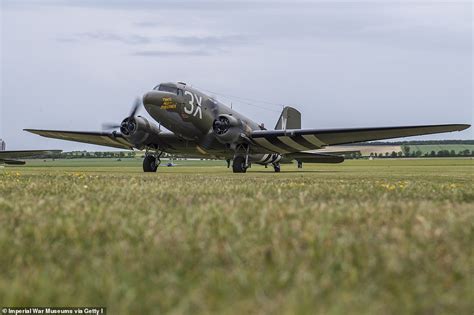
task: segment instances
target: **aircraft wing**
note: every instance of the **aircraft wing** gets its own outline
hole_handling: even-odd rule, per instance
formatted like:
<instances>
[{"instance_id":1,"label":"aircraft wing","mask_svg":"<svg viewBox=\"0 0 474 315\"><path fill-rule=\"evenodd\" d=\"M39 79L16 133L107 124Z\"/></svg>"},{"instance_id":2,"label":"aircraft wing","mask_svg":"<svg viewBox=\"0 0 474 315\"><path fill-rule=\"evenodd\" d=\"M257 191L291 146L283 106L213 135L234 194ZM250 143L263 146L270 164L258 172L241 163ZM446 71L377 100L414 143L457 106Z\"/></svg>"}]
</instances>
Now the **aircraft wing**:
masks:
<instances>
[{"instance_id":1,"label":"aircraft wing","mask_svg":"<svg viewBox=\"0 0 474 315\"><path fill-rule=\"evenodd\" d=\"M18 151L0 151L0 159L6 160L7 159L27 158L42 155L49 155L63 152L60 150L20 150Z\"/></svg>"},{"instance_id":2,"label":"aircraft wing","mask_svg":"<svg viewBox=\"0 0 474 315\"><path fill-rule=\"evenodd\" d=\"M134 145L127 140L121 133L115 132L97 132L75 131L46 130L30 129L23 129L26 131L45 137L85 143L130 150L134 149ZM172 133L167 133L163 132L149 139L149 142L144 145L152 144L154 147L158 147L164 151L172 154L177 153L182 156L191 157L202 157L206 155L196 150L196 143L182 139Z\"/></svg>"},{"instance_id":3,"label":"aircraft wing","mask_svg":"<svg viewBox=\"0 0 474 315\"><path fill-rule=\"evenodd\" d=\"M25 164L25 162L16 160L16 159L23 158L34 157L42 155L50 155L59 153L63 152L60 150L21 150L17 151L0 151L0 165L1 163L17 165L21 165Z\"/></svg>"},{"instance_id":4,"label":"aircraft wing","mask_svg":"<svg viewBox=\"0 0 474 315\"><path fill-rule=\"evenodd\" d=\"M392 127L366 128L330 129L303 129L281 130L257 130L253 131L250 138L257 145L271 152L284 153L290 153L319 149L328 145L334 145L355 143L367 141L431 134L465 130L471 125L463 124L449 124L447 125L402 126Z\"/></svg>"},{"instance_id":5,"label":"aircraft wing","mask_svg":"<svg viewBox=\"0 0 474 315\"><path fill-rule=\"evenodd\" d=\"M47 130L29 129L23 129L26 131L45 137L58 139L79 142L98 145L118 148L123 149L132 149L133 145L126 140L120 133L112 132L95 132L73 131Z\"/></svg>"}]
</instances>

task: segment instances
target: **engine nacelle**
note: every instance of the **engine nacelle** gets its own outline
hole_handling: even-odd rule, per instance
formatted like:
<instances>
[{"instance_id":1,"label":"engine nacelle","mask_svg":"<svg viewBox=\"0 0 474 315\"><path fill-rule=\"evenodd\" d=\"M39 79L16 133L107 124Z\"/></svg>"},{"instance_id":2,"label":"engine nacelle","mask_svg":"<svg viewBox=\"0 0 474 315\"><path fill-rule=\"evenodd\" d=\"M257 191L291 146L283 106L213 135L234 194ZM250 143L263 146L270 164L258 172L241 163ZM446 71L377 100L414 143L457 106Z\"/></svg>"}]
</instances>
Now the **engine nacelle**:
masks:
<instances>
[{"instance_id":1,"label":"engine nacelle","mask_svg":"<svg viewBox=\"0 0 474 315\"><path fill-rule=\"evenodd\" d=\"M233 144L238 143L243 141L242 134L247 135L251 132L251 128L243 121L232 116L227 114L221 114L213 123L213 130L215 134L217 139L222 143L229 144Z\"/></svg>"},{"instance_id":2,"label":"engine nacelle","mask_svg":"<svg viewBox=\"0 0 474 315\"><path fill-rule=\"evenodd\" d=\"M140 149L147 145L152 139L152 138L160 133L158 127L150 123L146 118L139 116L134 117L128 117L123 120L120 127L120 130L123 136L137 148Z\"/></svg>"}]
</instances>

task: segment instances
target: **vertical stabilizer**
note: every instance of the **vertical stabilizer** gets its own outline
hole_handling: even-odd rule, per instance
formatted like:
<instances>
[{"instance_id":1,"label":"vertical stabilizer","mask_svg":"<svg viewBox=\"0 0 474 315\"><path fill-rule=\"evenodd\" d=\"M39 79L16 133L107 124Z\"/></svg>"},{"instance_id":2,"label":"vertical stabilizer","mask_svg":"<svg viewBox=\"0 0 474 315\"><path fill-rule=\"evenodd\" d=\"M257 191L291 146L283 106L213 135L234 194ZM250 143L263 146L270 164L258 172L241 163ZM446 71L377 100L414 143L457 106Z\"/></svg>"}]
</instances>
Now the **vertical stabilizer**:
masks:
<instances>
[{"instance_id":1,"label":"vertical stabilizer","mask_svg":"<svg viewBox=\"0 0 474 315\"><path fill-rule=\"evenodd\" d=\"M292 107L286 106L283 110L277 123L275 127L275 130L296 129L301 129L301 114L299 111Z\"/></svg>"}]
</instances>

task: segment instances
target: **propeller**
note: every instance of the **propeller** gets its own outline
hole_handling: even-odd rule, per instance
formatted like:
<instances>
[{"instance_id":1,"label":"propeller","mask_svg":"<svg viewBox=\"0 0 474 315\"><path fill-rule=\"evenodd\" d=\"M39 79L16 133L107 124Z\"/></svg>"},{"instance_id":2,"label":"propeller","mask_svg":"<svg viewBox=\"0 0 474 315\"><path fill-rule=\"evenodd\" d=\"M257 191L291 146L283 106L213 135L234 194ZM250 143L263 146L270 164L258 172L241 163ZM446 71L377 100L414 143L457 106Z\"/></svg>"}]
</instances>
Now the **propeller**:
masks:
<instances>
[{"instance_id":1,"label":"propeller","mask_svg":"<svg viewBox=\"0 0 474 315\"><path fill-rule=\"evenodd\" d=\"M219 119L219 108L216 102L215 101L211 101L208 103L208 107L213 118L213 124L206 135L205 136L200 145L202 147L206 149L208 149L212 147L214 141L217 141L215 137L214 127L214 123L215 123L220 120Z\"/></svg>"},{"instance_id":2,"label":"propeller","mask_svg":"<svg viewBox=\"0 0 474 315\"><path fill-rule=\"evenodd\" d=\"M102 128L105 132L105 130L111 130L120 128L121 125L116 123L104 123L102 124Z\"/></svg>"},{"instance_id":3,"label":"propeller","mask_svg":"<svg viewBox=\"0 0 474 315\"><path fill-rule=\"evenodd\" d=\"M129 114L120 124L114 123L103 123L102 125L102 129L105 130L111 130L120 128L121 132L126 135L130 134L134 131L136 127L135 116L139 109L142 104L141 98L137 97L132 105L132 106L131 110Z\"/></svg>"}]
</instances>

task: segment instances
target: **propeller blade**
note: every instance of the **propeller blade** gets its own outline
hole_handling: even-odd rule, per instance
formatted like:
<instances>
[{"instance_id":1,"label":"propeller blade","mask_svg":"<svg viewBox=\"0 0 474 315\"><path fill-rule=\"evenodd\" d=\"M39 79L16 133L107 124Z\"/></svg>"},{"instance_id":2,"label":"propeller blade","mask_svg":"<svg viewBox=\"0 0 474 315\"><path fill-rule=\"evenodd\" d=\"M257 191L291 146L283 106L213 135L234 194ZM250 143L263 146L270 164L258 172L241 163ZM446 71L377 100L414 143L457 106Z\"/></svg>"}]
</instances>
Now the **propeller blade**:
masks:
<instances>
[{"instance_id":1,"label":"propeller blade","mask_svg":"<svg viewBox=\"0 0 474 315\"><path fill-rule=\"evenodd\" d=\"M139 109L142 104L142 101L140 97L137 97L134 102L133 104L129 115L126 119L128 118L129 119L134 118ZM105 130L109 130L121 128L122 124L112 123L103 123L102 125L102 129Z\"/></svg>"},{"instance_id":2,"label":"propeller blade","mask_svg":"<svg viewBox=\"0 0 474 315\"><path fill-rule=\"evenodd\" d=\"M102 125L102 129L105 130L110 130L120 128L121 125L116 123L103 123Z\"/></svg>"},{"instance_id":3,"label":"propeller blade","mask_svg":"<svg viewBox=\"0 0 474 315\"><path fill-rule=\"evenodd\" d=\"M129 116L131 118L135 116L139 108L142 104L141 98L138 97L136 98L130 113Z\"/></svg>"}]
</instances>

